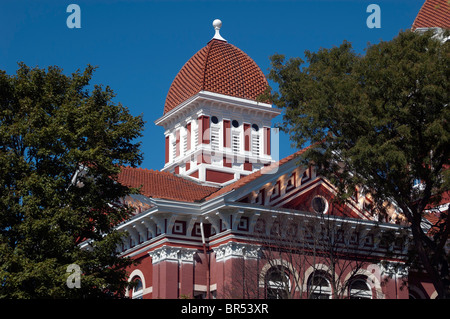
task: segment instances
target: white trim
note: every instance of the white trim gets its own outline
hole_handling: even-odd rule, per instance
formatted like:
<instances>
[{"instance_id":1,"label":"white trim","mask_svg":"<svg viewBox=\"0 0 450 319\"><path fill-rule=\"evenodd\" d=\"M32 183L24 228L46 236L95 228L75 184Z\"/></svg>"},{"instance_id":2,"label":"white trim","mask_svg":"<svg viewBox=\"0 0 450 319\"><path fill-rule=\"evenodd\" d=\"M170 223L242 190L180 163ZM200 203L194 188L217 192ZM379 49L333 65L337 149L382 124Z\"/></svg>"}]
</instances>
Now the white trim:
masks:
<instances>
[{"instance_id":1,"label":"white trim","mask_svg":"<svg viewBox=\"0 0 450 319\"><path fill-rule=\"evenodd\" d=\"M208 100L208 101L231 104L236 107L246 108L245 109L247 113L255 112L262 112L273 118L281 114L282 110L275 108L270 104L242 98L235 97L207 91L200 91L200 92L187 99L155 121L155 125L163 126L167 123L169 119L177 115L186 114L189 108L197 107L201 101Z\"/></svg>"},{"instance_id":2,"label":"white trim","mask_svg":"<svg viewBox=\"0 0 450 319\"><path fill-rule=\"evenodd\" d=\"M447 210L449 210L450 204L450 203L446 203L429 209L424 210L424 213L438 213L443 212Z\"/></svg>"},{"instance_id":3,"label":"white trim","mask_svg":"<svg viewBox=\"0 0 450 319\"><path fill-rule=\"evenodd\" d=\"M130 230L132 235L137 237L136 232L140 232L146 228L152 233L152 238L144 241L140 244L125 250L120 254L131 256L153 249L156 245L160 245L166 242L181 243L198 245L201 241L197 238L191 238L190 233L183 235L177 235L171 234L171 229L167 229L167 235L164 231L165 219L173 221L177 219L188 221L195 218L198 223L206 220L213 221L217 218L219 212L225 208L241 210L247 215L257 213L261 215L266 214L277 215L282 214L315 219L323 217L318 214L280 207L286 201L282 196L275 207L249 203L236 202L238 199L252 192L277 181L281 176L292 172L297 167L295 158L282 165L274 175L263 175L241 187L202 202L186 202L163 199L143 197L149 209L132 217L116 227L117 230ZM371 220L345 217L329 216L333 221L370 226L378 225L385 229L402 229L405 227L394 224L380 223ZM225 237L230 237L243 235L249 232L233 229L233 235L217 231L217 223L211 222L217 233L209 238L210 244L223 242ZM323 180L319 181L312 176L311 180L296 187L302 189L288 200L291 200L321 183L326 188L333 191ZM85 241L80 246L87 249L91 241ZM159 236L154 233L156 226L161 233ZM291 192L285 195L290 196Z\"/></svg>"},{"instance_id":4,"label":"white trim","mask_svg":"<svg viewBox=\"0 0 450 319\"><path fill-rule=\"evenodd\" d=\"M321 271L326 273L331 276L331 272L328 266L324 264L320 263L318 263L314 265L309 267L305 272L304 275L306 280L305 281L305 285L307 285L308 278L309 278L311 274L312 274L316 271ZM336 272L335 273L335 277L338 278L338 276ZM307 286L306 286L304 290L305 291L307 291Z\"/></svg>"},{"instance_id":5,"label":"white trim","mask_svg":"<svg viewBox=\"0 0 450 319\"><path fill-rule=\"evenodd\" d=\"M132 290L132 298L134 298L146 295L147 294L152 293L152 286L148 287L146 286L145 277L141 270L137 269L136 269L129 275L128 280L128 282L131 282L134 277L139 277L140 281L141 279L143 290L142 288L142 293L133 294L135 293ZM129 295L129 290L127 287L125 294L125 295Z\"/></svg>"},{"instance_id":6,"label":"white trim","mask_svg":"<svg viewBox=\"0 0 450 319\"><path fill-rule=\"evenodd\" d=\"M422 28L417 28L413 31L422 34L430 30L431 30L435 33L434 34L432 38L434 38L438 40L443 43L444 43L449 40L450 40L450 36L444 38L444 29L443 29L440 27L420 27Z\"/></svg>"},{"instance_id":7,"label":"white trim","mask_svg":"<svg viewBox=\"0 0 450 319\"><path fill-rule=\"evenodd\" d=\"M330 276L331 271L330 271L329 267L323 264L317 264L314 266L310 266L306 272L305 273L303 291L306 291L308 295L310 295L316 291L316 290L315 286L311 285L314 288L311 293L309 289L309 281L312 274L317 271L317 272L321 272L325 273ZM328 285L323 291L321 287L320 289L321 292L325 292L325 294L329 296L329 299L332 299L333 295L332 286L329 279L319 274L318 278L319 277L323 278L327 281ZM335 274L335 278L339 278L336 273ZM338 282L339 287L340 286L340 282ZM317 268L319 266L322 268Z\"/></svg>"},{"instance_id":8,"label":"white trim","mask_svg":"<svg viewBox=\"0 0 450 319\"><path fill-rule=\"evenodd\" d=\"M380 270L372 272L366 269L359 269L356 273L350 272L344 279L345 283L354 278L350 278L352 277L359 276L364 276L367 278L366 283L370 287L372 294L371 299L373 299L373 294L375 293L376 300L377 299L385 299L385 295L382 291L380 279L382 278L377 278L376 275L380 276ZM380 269L379 265L373 264L368 267L372 267L376 269ZM348 295L348 291L346 291L344 295Z\"/></svg>"},{"instance_id":9,"label":"white trim","mask_svg":"<svg viewBox=\"0 0 450 319\"><path fill-rule=\"evenodd\" d=\"M438 295L438 294L436 290L430 295L430 299L436 299Z\"/></svg>"},{"instance_id":10,"label":"white trim","mask_svg":"<svg viewBox=\"0 0 450 319\"><path fill-rule=\"evenodd\" d=\"M265 278L267 274L268 271L273 267L278 266L282 266L289 270L290 274L295 278L300 278L300 276L293 265L289 262L285 260L280 258L281 259L274 259L269 262L267 262L262 268L259 277L259 287L265 287ZM289 280L289 289L291 289L292 285L290 277Z\"/></svg>"},{"instance_id":11,"label":"white trim","mask_svg":"<svg viewBox=\"0 0 450 319\"><path fill-rule=\"evenodd\" d=\"M311 202L311 206L314 211L315 212L319 214L327 214L329 209L329 205L328 200L324 197L320 195L316 195L312 198ZM316 198L321 199L324 201L325 206L323 211L321 212L317 212L314 207L313 202Z\"/></svg>"},{"instance_id":12,"label":"white trim","mask_svg":"<svg viewBox=\"0 0 450 319\"><path fill-rule=\"evenodd\" d=\"M194 291L205 292L207 292L207 285L195 284L194 285ZM215 283L210 285L210 290L211 292L215 290L217 290L217 284Z\"/></svg>"},{"instance_id":13,"label":"white trim","mask_svg":"<svg viewBox=\"0 0 450 319\"><path fill-rule=\"evenodd\" d=\"M373 299L373 293L372 288L365 279L361 278L354 278L349 284L349 288L350 294L349 292L349 297L358 297L366 299ZM352 287L354 283L358 282L358 281L363 283L367 289L353 289Z\"/></svg>"},{"instance_id":14,"label":"white trim","mask_svg":"<svg viewBox=\"0 0 450 319\"><path fill-rule=\"evenodd\" d=\"M329 185L331 183L326 181L324 177L318 176L312 179L307 182L301 185L296 187L297 188L305 187L305 188L300 191L293 197L288 197L293 191L290 192L280 197L282 198L286 195L287 198L283 199L277 203L274 207L280 207L290 201L318 186L321 185L327 189L333 196L337 194L336 190ZM358 208L353 205L347 205L347 207L351 209L355 214L361 218L361 220L366 220L373 221L375 220L370 219L358 210ZM326 200L327 204L326 210L329 210L328 201L324 198ZM308 185L306 188L304 185ZM316 181L321 180L318 182Z\"/></svg>"}]
</instances>

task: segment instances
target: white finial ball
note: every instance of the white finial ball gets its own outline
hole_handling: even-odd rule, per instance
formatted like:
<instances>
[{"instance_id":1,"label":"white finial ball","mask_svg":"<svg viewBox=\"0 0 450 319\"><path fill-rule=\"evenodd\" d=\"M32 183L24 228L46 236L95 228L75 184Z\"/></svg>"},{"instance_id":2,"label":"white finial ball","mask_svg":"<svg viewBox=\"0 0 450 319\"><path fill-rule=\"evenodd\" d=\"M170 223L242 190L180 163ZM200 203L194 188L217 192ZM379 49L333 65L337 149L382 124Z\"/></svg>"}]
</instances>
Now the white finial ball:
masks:
<instances>
[{"instance_id":1,"label":"white finial ball","mask_svg":"<svg viewBox=\"0 0 450 319\"><path fill-rule=\"evenodd\" d=\"M220 29L222 25L222 21L218 19L215 19L213 22L213 27L216 29Z\"/></svg>"}]
</instances>

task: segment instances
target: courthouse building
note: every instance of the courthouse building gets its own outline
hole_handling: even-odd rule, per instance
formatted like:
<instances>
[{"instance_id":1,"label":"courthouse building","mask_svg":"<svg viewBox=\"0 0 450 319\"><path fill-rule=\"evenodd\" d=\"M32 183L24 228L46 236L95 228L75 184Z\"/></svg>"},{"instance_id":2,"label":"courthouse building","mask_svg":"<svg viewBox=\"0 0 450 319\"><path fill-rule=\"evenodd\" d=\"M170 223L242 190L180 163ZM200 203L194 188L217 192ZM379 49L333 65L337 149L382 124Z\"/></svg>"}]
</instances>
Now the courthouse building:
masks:
<instances>
[{"instance_id":1,"label":"courthouse building","mask_svg":"<svg viewBox=\"0 0 450 319\"><path fill-rule=\"evenodd\" d=\"M159 170L124 167L118 179L124 185L141 188L141 194L128 197L124 200L135 208L135 214L117 227L129 234L118 251L140 262L129 269L129 280L137 283L127 294L130 298L334 298L431 298L435 293L432 285L422 278L411 284L409 268L404 267L407 250L402 216L390 205L383 214L372 208L370 195L358 189L350 202L338 205L333 199L336 188L326 179L317 175L314 168L299 165L297 157L302 150L280 160L274 158L276 135L271 122L282 111L257 98L265 91L268 84L263 72L248 55L222 37L220 30L222 22L214 20L215 36L185 63L169 88L162 116L154 122L163 128L165 143L165 165ZM388 245L384 240L387 235L398 238Z\"/></svg>"}]
</instances>

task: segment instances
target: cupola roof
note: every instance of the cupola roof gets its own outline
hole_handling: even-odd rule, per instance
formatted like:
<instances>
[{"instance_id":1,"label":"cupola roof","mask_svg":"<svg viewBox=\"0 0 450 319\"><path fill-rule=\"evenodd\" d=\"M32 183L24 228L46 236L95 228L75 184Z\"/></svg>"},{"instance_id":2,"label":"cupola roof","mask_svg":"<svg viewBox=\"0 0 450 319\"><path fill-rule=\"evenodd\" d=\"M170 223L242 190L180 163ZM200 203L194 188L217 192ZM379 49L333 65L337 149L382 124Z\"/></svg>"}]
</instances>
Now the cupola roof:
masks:
<instances>
[{"instance_id":1,"label":"cupola roof","mask_svg":"<svg viewBox=\"0 0 450 319\"><path fill-rule=\"evenodd\" d=\"M413 24L412 29L414 30L420 28L430 28L437 27L445 29L450 29L450 1L446 0L426 0L422 6Z\"/></svg>"},{"instance_id":2,"label":"cupola roof","mask_svg":"<svg viewBox=\"0 0 450 319\"><path fill-rule=\"evenodd\" d=\"M176 76L172 83L166 98L164 109L164 114L170 111L180 104L201 91L207 91L245 99L254 100L265 91L268 85L267 80L259 67L250 57L237 47L229 43L220 35L219 30L222 24L220 20L216 19L213 23L215 34L213 38L200 50L187 61Z\"/></svg>"}]
</instances>

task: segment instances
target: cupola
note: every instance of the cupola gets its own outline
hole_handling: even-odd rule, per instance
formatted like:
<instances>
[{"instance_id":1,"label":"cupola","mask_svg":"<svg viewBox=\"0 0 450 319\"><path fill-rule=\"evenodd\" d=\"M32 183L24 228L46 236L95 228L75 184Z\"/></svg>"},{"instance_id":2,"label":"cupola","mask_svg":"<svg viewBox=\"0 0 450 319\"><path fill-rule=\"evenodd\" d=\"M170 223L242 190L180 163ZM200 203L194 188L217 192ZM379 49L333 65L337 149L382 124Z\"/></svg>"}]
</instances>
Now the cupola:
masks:
<instances>
[{"instance_id":1,"label":"cupola","mask_svg":"<svg viewBox=\"0 0 450 319\"><path fill-rule=\"evenodd\" d=\"M191 177L202 182L222 185L240 178L272 162L270 147L271 120L282 112L269 104L258 100L268 87L267 79L257 64L244 52L224 39L220 33L222 22L216 18L213 23L215 33L212 39L186 62L176 76L171 85L165 101L163 116L154 123L165 127L166 149L165 165L163 170Z\"/></svg>"}]
</instances>

